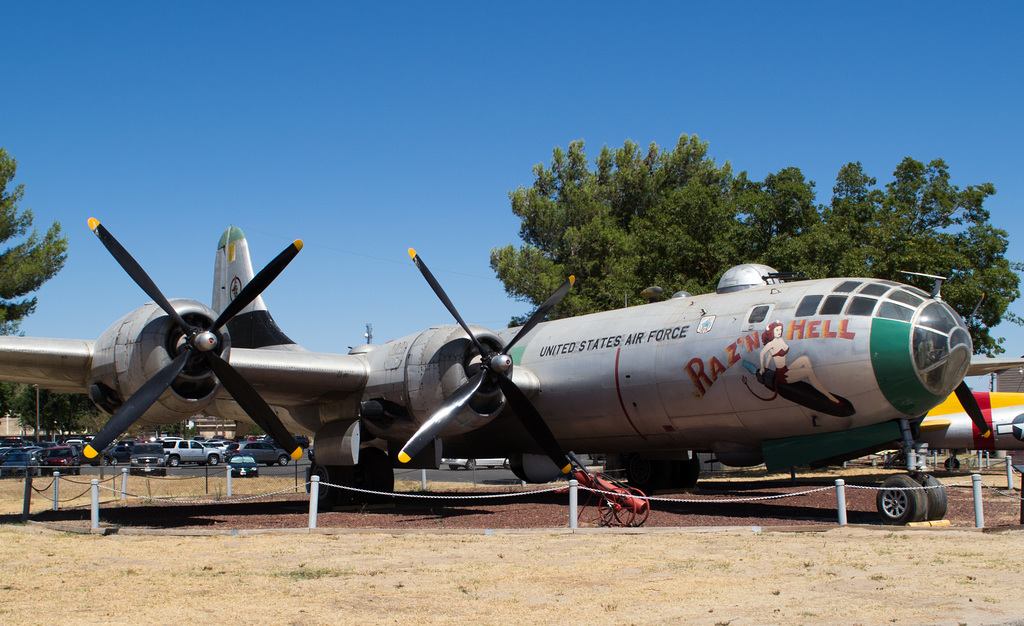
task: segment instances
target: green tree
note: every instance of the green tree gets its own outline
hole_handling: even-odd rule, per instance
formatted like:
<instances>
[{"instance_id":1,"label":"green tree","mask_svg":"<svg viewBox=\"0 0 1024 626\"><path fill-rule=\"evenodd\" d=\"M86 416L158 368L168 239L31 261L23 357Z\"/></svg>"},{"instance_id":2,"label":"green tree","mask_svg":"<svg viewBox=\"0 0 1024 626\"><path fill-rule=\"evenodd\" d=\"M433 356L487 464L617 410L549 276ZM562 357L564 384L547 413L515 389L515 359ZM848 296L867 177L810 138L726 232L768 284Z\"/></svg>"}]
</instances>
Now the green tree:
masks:
<instances>
[{"instance_id":1,"label":"green tree","mask_svg":"<svg viewBox=\"0 0 1024 626\"><path fill-rule=\"evenodd\" d=\"M983 200L996 192L991 182L962 189L952 184L947 166L940 158L926 164L907 157L895 169L892 181L883 188L854 161L840 168L829 205L817 204L814 186L797 167L787 167L756 182L744 172L734 176L728 162L720 168L708 155L708 144L682 134L675 148L665 152L652 143L645 153L633 141L614 151L604 147L590 170L582 141L571 142L567 152L556 147L550 166L535 165L533 186L509 192L512 210L521 220L522 245L517 249L510 245L493 249L490 264L510 295L537 305L572 273L577 277L576 286L551 315L563 317L621 307L627 299L639 305L638 293L648 285L700 293L713 291L724 270L743 262L763 263L784 271L801 271L810 277L860 276L912 282L903 271L949 276L941 295L968 320L977 353L993 354L1004 351L988 330L1003 320L1020 321L1006 309L1019 295L1019 278L1005 257L1007 233L992 226Z\"/></svg>"},{"instance_id":2,"label":"green tree","mask_svg":"<svg viewBox=\"0 0 1024 626\"><path fill-rule=\"evenodd\" d=\"M59 223L55 221L42 239L33 227L33 214L31 209L20 210L18 204L24 198L24 185L18 185L12 189L7 189L15 176L18 162L4 149L0 147L0 243L14 240L13 244L0 254L0 334L16 334L21 320L34 311L36 304L36 297L26 297L62 269L66 259L67 241L62 235Z\"/></svg>"}]
</instances>

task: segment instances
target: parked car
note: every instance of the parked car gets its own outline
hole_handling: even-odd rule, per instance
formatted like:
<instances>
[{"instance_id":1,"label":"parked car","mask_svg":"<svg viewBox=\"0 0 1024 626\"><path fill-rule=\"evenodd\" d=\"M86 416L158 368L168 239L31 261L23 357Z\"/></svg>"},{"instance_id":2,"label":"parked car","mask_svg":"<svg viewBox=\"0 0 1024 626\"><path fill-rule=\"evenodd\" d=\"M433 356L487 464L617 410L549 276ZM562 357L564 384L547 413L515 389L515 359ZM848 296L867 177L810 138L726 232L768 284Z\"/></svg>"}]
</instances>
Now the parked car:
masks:
<instances>
[{"instance_id":1,"label":"parked car","mask_svg":"<svg viewBox=\"0 0 1024 626\"><path fill-rule=\"evenodd\" d=\"M130 463L132 447L126 444L117 444L104 451L103 457L104 459L104 464L109 466L126 465Z\"/></svg>"},{"instance_id":2,"label":"parked car","mask_svg":"<svg viewBox=\"0 0 1024 626\"><path fill-rule=\"evenodd\" d=\"M237 444L232 444L228 446L228 458L237 454L248 454L254 457L256 461L268 465L272 465L276 463L283 466L288 464L291 458L285 450L267 442L244 441Z\"/></svg>"},{"instance_id":3,"label":"parked car","mask_svg":"<svg viewBox=\"0 0 1024 626\"><path fill-rule=\"evenodd\" d=\"M71 446L59 446L47 449L39 459L40 472L45 473L52 474L56 471L66 474L78 475L81 471L80 467L81 463L77 450Z\"/></svg>"},{"instance_id":4,"label":"parked car","mask_svg":"<svg viewBox=\"0 0 1024 626\"><path fill-rule=\"evenodd\" d=\"M234 454L228 461L231 471L232 477L258 477L259 471L259 465L255 458L250 454Z\"/></svg>"},{"instance_id":5,"label":"parked car","mask_svg":"<svg viewBox=\"0 0 1024 626\"><path fill-rule=\"evenodd\" d=\"M166 458L163 446L159 443L144 443L133 446L130 461L130 474L137 475L144 475L149 474L166 476Z\"/></svg>"},{"instance_id":6,"label":"parked car","mask_svg":"<svg viewBox=\"0 0 1024 626\"><path fill-rule=\"evenodd\" d=\"M453 470L462 469L473 470L477 468L487 467L494 468L509 468L509 463L507 458L481 458L477 459L457 458L446 458L441 462Z\"/></svg>"},{"instance_id":7,"label":"parked car","mask_svg":"<svg viewBox=\"0 0 1024 626\"><path fill-rule=\"evenodd\" d=\"M23 449L13 449L0 463L0 476L23 476L27 474L33 475L38 475L39 470L37 457L35 452Z\"/></svg>"},{"instance_id":8,"label":"parked car","mask_svg":"<svg viewBox=\"0 0 1024 626\"><path fill-rule=\"evenodd\" d=\"M220 462L223 453L219 450L208 448L198 441L178 439L166 439L161 443L166 455L167 466L176 467L183 463L191 463L216 465Z\"/></svg>"}]
</instances>

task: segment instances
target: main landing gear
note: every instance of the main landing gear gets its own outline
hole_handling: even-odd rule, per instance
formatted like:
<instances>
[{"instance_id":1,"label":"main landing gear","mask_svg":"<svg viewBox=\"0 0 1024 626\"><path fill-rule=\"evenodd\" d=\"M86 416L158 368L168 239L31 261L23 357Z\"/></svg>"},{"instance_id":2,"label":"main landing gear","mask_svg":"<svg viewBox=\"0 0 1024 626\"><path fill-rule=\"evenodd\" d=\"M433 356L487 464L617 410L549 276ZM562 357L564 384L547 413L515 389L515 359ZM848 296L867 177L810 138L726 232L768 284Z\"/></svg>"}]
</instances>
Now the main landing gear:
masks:
<instances>
[{"instance_id":1,"label":"main landing gear","mask_svg":"<svg viewBox=\"0 0 1024 626\"><path fill-rule=\"evenodd\" d=\"M927 444L915 445L908 420L901 420L900 424L903 435L901 446L905 454L909 474L893 475L885 480L876 498L876 506L883 523L893 525L904 525L912 522L943 520L947 510L947 494L944 486L931 475L924 473L924 460L927 455Z\"/></svg>"},{"instance_id":2,"label":"main landing gear","mask_svg":"<svg viewBox=\"0 0 1024 626\"><path fill-rule=\"evenodd\" d=\"M310 476L317 475L320 481L318 507L323 510L329 510L335 506L382 502L388 500L390 494L394 492L394 471L389 458L384 451L372 447L367 447L360 450L359 461L355 466L330 466L313 463L310 468ZM371 494L324 486L325 482L368 491L377 492Z\"/></svg>"}]
</instances>

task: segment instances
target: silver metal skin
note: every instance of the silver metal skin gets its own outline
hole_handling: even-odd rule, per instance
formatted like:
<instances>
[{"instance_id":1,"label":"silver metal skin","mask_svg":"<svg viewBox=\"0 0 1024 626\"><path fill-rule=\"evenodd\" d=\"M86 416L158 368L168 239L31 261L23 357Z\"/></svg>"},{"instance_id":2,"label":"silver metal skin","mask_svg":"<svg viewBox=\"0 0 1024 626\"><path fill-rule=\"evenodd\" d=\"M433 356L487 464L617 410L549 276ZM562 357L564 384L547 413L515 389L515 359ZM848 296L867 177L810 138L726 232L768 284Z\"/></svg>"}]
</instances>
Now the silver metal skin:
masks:
<instances>
[{"instance_id":1,"label":"silver metal skin","mask_svg":"<svg viewBox=\"0 0 1024 626\"><path fill-rule=\"evenodd\" d=\"M868 284L885 284L876 291L905 290L897 284L865 279L829 279L788 283L750 284L722 293L677 297L659 302L567 319L541 322L505 355L499 354L490 364L493 371L507 373L534 405L563 449L584 453L634 452L688 455L690 450L712 451L727 465L759 464L765 441L843 431L899 419L915 419L943 400L966 376L971 346L957 339L967 332L958 316L938 331L915 327L933 301L921 291L918 305L897 304L907 321L885 320L889 326L906 325L906 339L883 364L876 356L881 306L890 296L873 296L878 302L873 314L796 314L805 298L843 293L853 301ZM324 444L340 446L325 457L355 461L351 432L362 433L362 439L398 449L441 407L480 370L480 351L459 325L438 326L379 345L361 346L356 354L312 353L287 343L251 348L231 347L228 329L196 343L219 351L271 406L291 433L325 433ZM173 322L152 302L123 317L94 342L0 336L0 379L84 393L99 383L122 402L171 360L178 339ZM511 414L500 388L479 376L480 384L466 388L472 397L441 434L446 456L475 457L541 454L536 443ZM143 417L141 423L168 424L199 414L250 421L210 372L189 367ZM817 395L841 399L853 409L828 412L784 397L757 379L785 364L790 381L825 390ZM213 293L223 294L252 278L221 262ZM499 353L517 329L493 331L473 326L473 334L489 349ZM883 365L905 377L906 397L884 389L875 371ZM195 301L171 300L172 307L185 319L194 314L213 320L217 312ZM919 335L950 342L945 349L921 355ZM748 267L730 287L753 282ZM256 299L251 310L265 313L262 299ZM851 280L857 283L853 293L839 292ZM766 354L766 345L782 340ZM783 331L771 330L777 320Z\"/></svg>"}]
</instances>

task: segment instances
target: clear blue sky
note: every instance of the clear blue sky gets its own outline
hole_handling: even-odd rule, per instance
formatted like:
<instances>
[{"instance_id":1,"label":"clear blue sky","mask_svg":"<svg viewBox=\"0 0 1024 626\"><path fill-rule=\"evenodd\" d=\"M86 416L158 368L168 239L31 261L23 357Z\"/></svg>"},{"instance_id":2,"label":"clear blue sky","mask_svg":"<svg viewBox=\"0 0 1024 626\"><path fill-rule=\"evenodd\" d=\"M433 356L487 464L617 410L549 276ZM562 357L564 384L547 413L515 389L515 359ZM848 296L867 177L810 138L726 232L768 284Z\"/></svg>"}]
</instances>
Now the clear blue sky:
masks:
<instances>
[{"instance_id":1,"label":"clear blue sky","mask_svg":"<svg viewBox=\"0 0 1024 626\"><path fill-rule=\"evenodd\" d=\"M817 184L819 202L827 202L836 173L845 162L858 161L884 186L902 157L946 160L956 186L993 182L999 192L986 203L995 225L1009 231L1009 259L1024 262L1024 131L1024 5L1016 3L873 2L853 3L646 3L630 9L622 2L418 2L361 4L337 2L7 2L3 8L3 95L0 99L0 142L19 162L18 177L41 228L59 219L71 244L66 268L38 292L38 312L22 325L26 335L95 338L115 319L148 299L115 264L85 223L95 215L132 251L168 296L210 301L213 256L219 236L231 223L244 229L259 268L296 237L307 246L264 296L278 322L291 336L313 350L340 351L360 342L368 321L378 343L450 320L405 253L415 246L468 320L496 328L531 307L508 298L487 264L491 248L520 241L507 193L532 181L532 166L550 161L552 149L583 138L591 156L627 141L671 147L683 133L708 141L714 158L756 178L795 165ZM999 328L1011 355L1024 354L1024 330Z\"/></svg>"}]
</instances>

